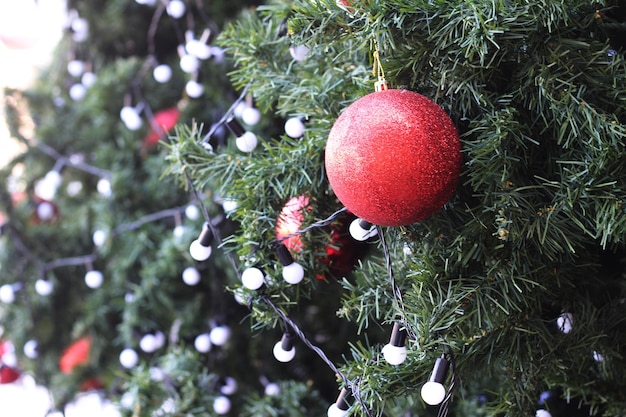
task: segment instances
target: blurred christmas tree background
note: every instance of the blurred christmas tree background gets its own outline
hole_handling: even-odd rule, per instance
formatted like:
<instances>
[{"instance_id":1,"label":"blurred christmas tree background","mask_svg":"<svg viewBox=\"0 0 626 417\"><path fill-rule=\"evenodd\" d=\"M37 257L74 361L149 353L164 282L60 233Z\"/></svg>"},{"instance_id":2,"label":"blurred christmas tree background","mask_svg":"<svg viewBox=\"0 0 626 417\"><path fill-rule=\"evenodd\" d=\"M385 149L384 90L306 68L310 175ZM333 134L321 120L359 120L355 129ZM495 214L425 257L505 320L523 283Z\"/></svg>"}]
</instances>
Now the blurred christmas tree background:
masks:
<instances>
[{"instance_id":1,"label":"blurred christmas tree background","mask_svg":"<svg viewBox=\"0 0 626 417\"><path fill-rule=\"evenodd\" d=\"M32 88L5 90L4 107L11 135L24 149L2 167L0 261L1 383L18 383L28 374L51 391L50 415L70 415L72 400L89 392L117 405L113 414L127 416L488 416L623 416L626 406L624 393L626 180L624 144L626 115L625 8L618 0L470 1L287 1L123 0L95 1L67 0L67 23L52 60ZM10 38L2 31L2 41L11 48L31 47L29 33Z\"/></svg>"}]
</instances>

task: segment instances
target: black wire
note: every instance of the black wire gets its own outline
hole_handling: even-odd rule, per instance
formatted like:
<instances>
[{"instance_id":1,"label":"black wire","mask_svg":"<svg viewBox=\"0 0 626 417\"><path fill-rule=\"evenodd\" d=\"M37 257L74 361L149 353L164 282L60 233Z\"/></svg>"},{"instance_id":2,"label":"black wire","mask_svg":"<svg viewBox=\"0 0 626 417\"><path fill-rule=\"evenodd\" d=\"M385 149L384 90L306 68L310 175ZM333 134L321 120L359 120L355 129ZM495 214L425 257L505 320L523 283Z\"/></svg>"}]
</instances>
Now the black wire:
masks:
<instances>
[{"instance_id":1,"label":"black wire","mask_svg":"<svg viewBox=\"0 0 626 417\"><path fill-rule=\"evenodd\" d=\"M317 221L311 224L305 228L285 236L278 239L279 243L292 237L306 233L315 228L323 227L329 225L338 217L343 213L347 211L345 207L338 210L325 219Z\"/></svg>"},{"instance_id":2,"label":"black wire","mask_svg":"<svg viewBox=\"0 0 626 417\"><path fill-rule=\"evenodd\" d=\"M233 114L235 109L245 98L248 92L249 88L249 84L244 87L244 88L238 99L233 102L233 103L219 121L213 125L207 134L203 138L200 142L201 145L206 143L210 140L213 135L221 126L225 124L229 117Z\"/></svg>"}]
</instances>

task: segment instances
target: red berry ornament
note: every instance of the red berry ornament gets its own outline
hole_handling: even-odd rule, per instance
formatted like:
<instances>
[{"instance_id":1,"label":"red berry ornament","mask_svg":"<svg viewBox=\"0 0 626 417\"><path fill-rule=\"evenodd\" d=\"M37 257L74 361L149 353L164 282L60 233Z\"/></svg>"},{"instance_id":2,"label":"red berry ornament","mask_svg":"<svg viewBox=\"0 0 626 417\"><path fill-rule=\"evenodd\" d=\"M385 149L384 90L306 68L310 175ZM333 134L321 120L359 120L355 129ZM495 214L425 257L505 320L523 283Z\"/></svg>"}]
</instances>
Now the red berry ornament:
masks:
<instances>
[{"instance_id":1,"label":"red berry ornament","mask_svg":"<svg viewBox=\"0 0 626 417\"><path fill-rule=\"evenodd\" d=\"M148 134L143 138L143 148L149 148L155 145L171 131L176 125L180 117L180 111L175 107L162 110L156 113L151 123L151 128ZM154 130L156 126L157 130Z\"/></svg>"},{"instance_id":2,"label":"red berry ornament","mask_svg":"<svg viewBox=\"0 0 626 417\"><path fill-rule=\"evenodd\" d=\"M348 106L335 122L330 132L326 146L325 162L327 174L330 184L337 197L347 209L359 217L371 223L386 226L408 225L426 219L441 209L453 194L457 185L461 167L460 140L455 126L443 109L431 100L419 94L406 90L391 89L370 93Z\"/></svg>"},{"instance_id":3,"label":"red berry ornament","mask_svg":"<svg viewBox=\"0 0 626 417\"><path fill-rule=\"evenodd\" d=\"M60 371L65 374L71 374L75 368L85 365L89 362L91 343L91 336L86 336L74 342L66 348L61 357L59 363Z\"/></svg>"}]
</instances>

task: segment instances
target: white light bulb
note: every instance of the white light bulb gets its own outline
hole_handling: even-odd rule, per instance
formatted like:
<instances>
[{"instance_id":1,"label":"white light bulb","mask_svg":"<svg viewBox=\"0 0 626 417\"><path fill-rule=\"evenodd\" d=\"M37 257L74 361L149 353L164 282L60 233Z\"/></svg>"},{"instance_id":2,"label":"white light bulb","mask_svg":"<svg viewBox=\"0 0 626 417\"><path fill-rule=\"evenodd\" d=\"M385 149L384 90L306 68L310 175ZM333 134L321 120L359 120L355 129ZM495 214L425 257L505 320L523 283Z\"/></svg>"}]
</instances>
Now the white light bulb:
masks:
<instances>
[{"instance_id":1,"label":"white light bulb","mask_svg":"<svg viewBox=\"0 0 626 417\"><path fill-rule=\"evenodd\" d=\"M102 246L106 241L107 237L107 233L103 230L98 230L94 231L92 238L94 245L98 247Z\"/></svg>"},{"instance_id":2,"label":"white light bulb","mask_svg":"<svg viewBox=\"0 0 626 417\"><path fill-rule=\"evenodd\" d=\"M297 46L292 46L289 50L291 55L293 59L300 62L306 60L307 57L310 50L309 46L303 45L299 45Z\"/></svg>"},{"instance_id":3,"label":"white light bulb","mask_svg":"<svg viewBox=\"0 0 626 417\"><path fill-rule=\"evenodd\" d=\"M86 19L78 17L76 17L71 21L70 26L73 31L77 34L79 34L86 37L86 33L87 34L89 29L89 25Z\"/></svg>"},{"instance_id":4,"label":"white light bulb","mask_svg":"<svg viewBox=\"0 0 626 417\"><path fill-rule=\"evenodd\" d=\"M290 137L296 139L302 137L305 131L305 126L301 119L297 117L293 117L286 120L284 127L285 133Z\"/></svg>"},{"instance_id":5,"label":"white light bulb","mask_svg":"<svg viewBox=\"0 0 626 417\"><path fill-rule=\"evenodd\" d=\"M35 359L39 356L37 350L38 344L36 340L28 340L24 345L23 349L25 356L31 359Z\"/></svg>"},{"instance_id":6,"label":"white light bulb","mask_svg":"<svg viewBox=\"0 0 626 417\"><path fill-rule=\"evenodd\" d=\"M219 63L223 62L224 57L225 53L224 49L218 46L211 46L211 54L216 62Z\"/></svg>"},{"instance_id":7,"label":"white light bulb","mask_svg":"<svg viewBox=\"0 0 626 417\"><path fill-rule=\"evenodd\" d=\"M344 417L347 415L348 411L347 410L343 410L339 409L335 403L332 403L328 409L327 414L328 417Z\"/></svg>"},{"instance_id":8,"label":"white light bulb","mask_svg":"<svg viewBox=\"0 0 626 417\"><path fill-rule=\"evenodd\" d=\"M188 267L183 270L182 277L182 279L184 283L190 286L194 286L198 284L201 280L201 276L198 270L194 267Z\"/></svg>"},{"instance_id":9,"label":"white light bulb","mask_svg":"<svg viewBox=\"0 0 626 417\"><path fill-rule=\"evenodd\" d=\"M194 346L197 351L201 353L206 353L210 351L212 345L210 340L210 336L209 333L202 333L195 338L194 342Z\"/></svg>"},{"instance_id":10,"label":"white light bulb","mask_svg":"<svg viewBox=\"0 0 626 417\"><path fill-rule=\"evenodd\" d=\"M199 261L203 261L209 258L211 254L212 250L211 246L204 246L200 244L199 240L195 239L190 245L189 250L191 257L195 260Z\"/></svg>"},{"instance_id":11,"label":"white light bulb","mask_svg":"<svg viewBox=\"0 0 626 417\"><path fill-rule=\"evenodd\" d=\"M46 221L51 220L54 216L54 207L51 203L47 202L42 202L38 204L36 209L38 218L43 221Z\"/></svg>"},{"instance_id":12,"label":"white light bulb","mask_svg":"<svg viewBox=\"0 0 626 417\"><path fill-rule=\"evenodd\" d=\"M120 353L119 358L120 364L125 368L129 369L135 367L138 362L138 355L136 351L130 348L126 348Z\"/></svg>"},{"instance_id":13,"label":"white light bulb","mask_svg":"<svg viewBox=\"0 0 626 417\"><path fill-rule=\"evenodd\" d=\"M134 408L135 399L135 395L130 392L126 392L121 396L120 401L120 405L124 408L129 409Z\"/></svg>"},{"instance_id":14,"label":"white light bulb","mask_svg":"<svg viewBox=\"0 0 626 417\"><path fill-rule=\"evenodd\" d=\"M241 278L243 285L247 288L252 290L256 290L260 288L264 283L264 276L263 272L259 269L254 267L250 267L243 271Z\"/></svg>"},{"instance_id":15,"label":"white light bulb","mask_svg":"<svg viewBox=\"0 0 626 417\"><path fill-rule=\"evenodd\" d=\"M285 281L291 284L297 284L302 281L304 275L304 271L303 267L299 264L294 262L289 265L283 266L282 275Z\"/></svg>"},{"instance_id":16,"label":"white light bulb","mask_svg":"<svg viewBox=\"0 0 626 417\"><path fill-rule=\"evenodd\" d=\"M222 202L222 206L224 210L224 211L228 213L234 211L238 208L238 201L234 199L230 198L224 198Z\"/></svg>"},{"instance_id":17,"label":"white light bulb","mask_svg":"<svg viewBox=\"0 0 626 417\"><path fill-rule=\"evenodd\" d=\"M180 18L181 17L185 14L186 8L185 4L180 0L171 0L167 5L166 10L168 15L176 19Z\"/></svg>"},{"instance_id":18,"label":"white light bulb","mask_svg":"<svg viewBox=\"0 0 626 417\"><path fill-rule=\"evenodd\" d=\"M395 346L391 344L387 344L383 347L382 351L384 358L389 364L394 365L398 365L402 364L405 360L407 355L407 350L405 346Z\"/></svg>"},{"instance_id":19,"label":"white light bulb","mask_svg":"<svg viewBox=\"0 0 626 417\"><path fill-rule=\"evenodd\" d=\"M557 325L560 331L566 334L571 332L573 328L574 318L572 314L570 313L562 313L557 319Z\"/></svg>"},{"instance_id":20,"label":"white light bulb","mask_svg":"<svg viewBox=\"0 0 626 417\"><path fill-rule=\"evenodd\" d=\"M153 334L148 333L143 336L140 340L139 345L141 350L147 353L151 353L157 350L158 348L157 340Z\"/></svg>"},{"instance_id":21,"label":"white light bulb","mask_svg":"<svg viewBox=\"0 0 626 417\"><path fill-rule=\"evenodd\" d=\"M223 415L228 413L230 411L231 407L231 402L227 397L223 396L219 396L214 399L213 406L214 411L219 415Z\"/></svg>"},{"instance_id":22,"label":"white light bulb","mask_svg":"<svg viewBox=\"0 0 626 417\"><path fill-rule=\"evenodd\" d=\"M369 229L365 229L360 225L361 219L357 218L351 222L349 228L349 232L353 239L360 241L364 241L372 237L377 235L377 230L375 226L370 227Z\"/></svg>"},{"instance_id":23,"label":"white light bulb","mask_svg":"<svg viewBox=\"0 0 626 417\"><path fill-rule=\"evenodd\" d=\"M230 337L231 333L230 328L226 326L217 326L212 329L209 334L210 341L213 345L220 346L224 345Z\"/></svg>"},{"instance_id":24,"label":"white light bulb","mask_svg":"<svg viewBox=\"0 0 626 417\"><path fill-rule=\"evenodd\" d=\"M57 190L57 186L56 186L45 178L36 182L34 191L36 195L43 199L47 200L51 200L55 197Z\"/></svg>"},{"instance_id":25,"label":"white light bulb","mask_svg":"<svg viewBox=\"0 0 626 417\"><path fill-rule=\"evenodd\" d=\"M233 115L238 118L240 118L244 110L244 109L248 107L245 102L241 101L237 102L234 109L233 110Z\"/></svg>"},{"instance_id":26,"label":"white light bulb","mask_svg":"<svg viewBox=\"0 0 626 417\"><path fill-rule=\"evenodd\" d=\"M161 64L161 65L156 66L153 71L153 76L156 81L160 83L166 83L171 79L172 75L172 70L170 66L165 64Z\"/></svg>"},{"instance_id":27,"label":"white light bulb","mask_svg":"<svg viewBox=\"0 0 626 417\"><path fill-rule=\"evenodd\" d=\"M296 352L294 347L287 351L282 348L282 342L280 341L274 345L273 352L275 358L280 362L286 363L292 360L295 356Z\"/></svg>"},{"instance_id":28,"label":"white light bulb","mask_svg":"<svg viewBox=\"0 0 626 417\"><path fill-rule=\"evenodd\" d=\"M90 88L91 87L95 84L97 80L97 76L94 73L90 72L85 72L81 77L81 82L86 88Z\"/></svg>"},{"instance_id":29,"label":"white light bulb","mask_svg":"<svg viewBox=\"0 0 626 417\"><path fill-rule=\"evenodd\" d=\"M185 91L189 97L193 98L197 98L201 97L204 93L204 86L196 81L195 80L191 80L186 83L185 87Z\"/></svg>"},{"instance_id":30,"label":"white light bulb","mask_svg":"<svg viewBox=\"0 0 626 417\"><path fill-rule=\"evenodd\" d=\"M86 273L84 278L86 285L90 288L94 289L98 288L102 285L104 277L103 276L102 272L101 272L97 270L91 270Z\"/></svg>"},{"instance_id":31,"label":"white light bulb","mask_svg":"<svg viewBox=\"0 0 626 417\"><path fill-rule=\"evenodd\" d=\"M171 415L177 412L176 401L172 398L167 398L162 404L158 410L152 415Z\"/></svg>"},{"instance_id":32,"label":"white light bulb","mask_svg":"<svg viewBox=\"0 0 626 417\"><path fill-rule=\"evenodd\" d=\"M52 187L56 189L57 188L61 185L62 181L62 177L59 171L55 170L50 170L52 171L47 172L44 178L45 181Z\"/></svg>"},{"instance_id":33,"label":"white light bulb","mask_svg":"<svg viewBox=\"0 0 626 417\"><path fill-rule=\"evenodd\" d=\"M83 73L85 66L83 61L77 60L72 60L68 62L67 66L67 70L70 75L74 77L79 77Z\"/></svg>"},{"instance_id":34,"label":"white light bulb","mask_svg":"<svg viewBox=\"0 0 626 417\"><path fill-rule=\"evenodd\" d=\"M108 197L107 198L112 196L112 188L111 183L108 179L104 178L101 178L97 183L97 189L98 193L104 197Z\"/></svg>"},{"instance_id":35,"label":"white light bulb","mask_svg":"<svg viewBox=\"0 0 626 417\"><path fill-rule=\"evenodd\" d=\"M15 293L12 285L10 284L5 284L1 286L0 287L0 301L6 304L10 304L14 302L15 300Z\"/></svg>"},{"instance_id":36,"label":"white light bulb","mask_svg":"<svg viewBox=\"0 0 626 417\"><path fill-rule=\"evenodd\" d=\"M244 123L251 126L258 124L261 118L261 113L257 108L253 107L246 107L242 112L241 118Z\"/></svg>"},{"instance_id":37,"label":"white light bulb","mask_svg":"<svg viewBox=\"0 0 626 417\"><path fill-rule=\"evenodd\" d=\"M250 131L246 131L242 136L236 138L236 145L238 149L242 152L250 152L254 150L258 144L258 140L256 135Z\"/></svg>"},{"instance_id":38,"label":"white light bulb","mask_svg":"<svg viewBox=\"0 0 626 417\"><path fill-rule=\"evenodd\" d=\"M83 187L83 183L77 180L76 180L68 183L66 188L67 194L71 197L75 197L82 191Z\"/></svg>"},{"instance_id":39,"label":"white light bulb","mask_svg":"<svg viewBox=\"0 0 626 417\"><path fill-rule=\"evenodd\" d=\"M141 128L143 124L143 121L138 111L131 107L128 106L121 109L120 116L122 121L129 130L135 131Z\"/></svg>"},{"instance_id":40,"label":"white light bulb","mask_svg":"<svg viewBox=\"0 0 626 417\"><path fill-rule=\"evenodd\" d=\"M238 387L237 381L234 378L230 377L226 377L224 383L220 388L220 392L225 395L232 395L237 391Z\"/></svg>"},{"instance_id":41,"label":"white light bulb","mask_svg":"<svg viewBox=\"0 0 626 417\"><path fill-rule=\"evenodd\" d=\"M428 381L422 386L421 391L421 396L425 403L429 405L439 405L444 399L446 394L446 390L444 386L440 383L432 381Z\"/></svg>"},{"instance_id":42,"label":"white light bulb","mask_svg":"<svg viewBox=\"0 0 626 417\"><path fill-rule=\"evenodd\" d=\"M45 200L52 200L57 192L56 188L52 187L50 183L44 179L39 180L35 184L34 191L35 195Z\"/></svg>"},{"instance_id":43,"label":"white light bulb","mask_svg":"<svg viewBox=\"0 0 626 417\"><path fill-rule=\"evenodd\" d=\"M199 61L197 57L189 54L185 54L180 58L180 62L179 64L181 69L186 73L193 73L197 71L199 67Z\"/></svg>"},{"instance_id":44,"label":"white light bulb","mask_svg":"<svg viewBox=\"0 0 626 417\"><path fill-rule=\"evenodd\" d=\"M35 284L35 289L38 294L42 296L47 296L51 294L53 290L54 286L53 283L48 280L44 279L38 279Z\"/></svg>"},{"instance_id":45,"label":"white light bulb","mask_svg":"<svg viewBox=\"0 0 626 417\"><path fill-rule=\"evenodd\" d=\"M69 94L70 98L75 101L81 101L85 96L87 91L86 87L82 84L75 84L70 87Z\"/></svg>"},{"instance_id":46,"label":"white light bulb","mask_svg":"<svg viewBox=\"0 0 626 417\"><path fill-rule=\"evenodd\" d=\"M47 173L43 179L38 181L35 185L35 194L43 199L48 200L52 200L55 196L58 189L62 182L62 178L60 173L56 170L52 170Z\"/></svg>"},{"instance_id":47,"label":"white light bulb","mask_svg":"<svg viewBox=\"0 0 626 417\"><path fill-rule=\"evenodd\" d=\"M250 304L251 298L242 288L239 288L235 290L234 294L234 298L237 303L241 305L246 306Z\"/></svg>"},{"instance_id":48,"label":"white light bulb","mask_svg":"<svg viewBox=\"0 0 626 417\"><path fill-rule=\"evenodd\" d=\"M159 382L163 381L165 378L165 373L162 368L156 367L150 367L149 370L149 374L152 381Z\"/></svg>"},{"instance_id":49,"label":"white light bulb","mask_svg":"<svg viewBox=\"0 0 626 417\"><path fill-rule=\"evenodd\" d=\"M265 387L265 395L270 396L275 396L279 395L281 391L280 386L276 383L268 383Z\"/></svg>"},{"instance_id":50,"label":"white light bulb","mask_svg":"<svg viewBox=\"0 0 626 417\"><path fill-rule=\"evenodd\" d=\"M181 225L176 225L178 226L175 226L172 232L175 238L178 239L179 239L185 234L186 230L185 226Z\"/></svg>"},{"instance_id":51,"label":"white light bulb","mask_svg":"<svg viewBox=\"0 0 626 417\"><path fill-rule=\"evenodd\" d=\"M537 409L536 412L535 417L552 417L551 413L544 409Z\"/></svg>"},{"instance_id":52,"label":"white light bulb","mask_svg":"<svg viewBox=\"0 0 626 417\"><path fill-rule=\"evenodd\" d=\"M206 44L198 40L193 39L186 43L185 48L189 54L191 54L202 60L206 60L211 56L212 52L211 48Z\"/></svg>"},{"instance_id":53,"label":"white light bulb","mask_svg":"<svg viewBox=\"0 0 626 417\"><path fill-rule=\"evenodd\" d=\"M138 113L133 107L129 106L123 106L120 111L120 119L125 122L125 120L131 118L135 117L139 114Z\"/></svg>"},{"instance_id":54,"label":"white light bulb","mask_svg":"<svg viewBox=\"0 0 626 417\"><path fill-rule=\"evenodd\" d=\"M156 348L159 349L165 345L166 339L164 332L158 331L154 334L156 344Z\"/></svg>"},{"instance_id":55,"label":"white light bulb","mask_svg":"<svg viewBox=\"0 0 626 417\"><path fill-rule=\"evenodd\" d=\"M85 42L83 41L87 40L89 34L88 27L87 30L80 32L75 32L72 34L72 38L75 42L80 43Z\"/></svg>"},{"instance_id":56,"label":"white light bulb","mask_svg":"<svg viewBox=\"0 0 626 417\"><path fill-rule=\"evenodd\" d=\"M1 359L3 364L8 366L11 367L17 367L18 365L18 361L17 356L14 351L9 351L11 352L6 352L3 354Z\"/></svg>"}]
</instances>

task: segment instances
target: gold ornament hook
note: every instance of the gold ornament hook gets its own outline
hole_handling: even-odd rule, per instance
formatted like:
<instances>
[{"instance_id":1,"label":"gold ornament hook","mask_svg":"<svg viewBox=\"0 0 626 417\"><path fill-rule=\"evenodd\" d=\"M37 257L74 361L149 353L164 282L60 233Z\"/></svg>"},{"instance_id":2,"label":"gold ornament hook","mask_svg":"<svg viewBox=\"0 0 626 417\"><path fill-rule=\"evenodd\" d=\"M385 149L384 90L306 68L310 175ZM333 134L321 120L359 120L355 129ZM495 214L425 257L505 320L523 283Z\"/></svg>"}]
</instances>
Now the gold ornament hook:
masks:
<instances>
[{"instance_id":1,"label":"gold ornament hook","mask_svg":"<svg viewBox=\"0 0 626 417\"><path fill-rule=\"evenodd\" d=\"M375 92L386 90L390 88L389 82L385 79L384 70L381 63L378 49L377 47L373 54L373 75L379 79L375 83Z\"/></svg>"}]
</instances>

